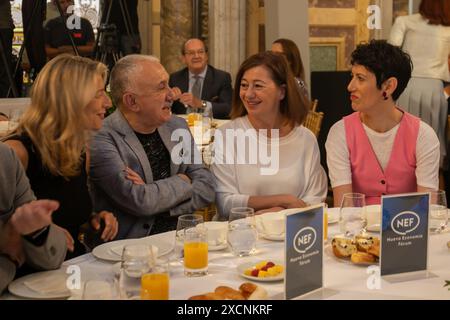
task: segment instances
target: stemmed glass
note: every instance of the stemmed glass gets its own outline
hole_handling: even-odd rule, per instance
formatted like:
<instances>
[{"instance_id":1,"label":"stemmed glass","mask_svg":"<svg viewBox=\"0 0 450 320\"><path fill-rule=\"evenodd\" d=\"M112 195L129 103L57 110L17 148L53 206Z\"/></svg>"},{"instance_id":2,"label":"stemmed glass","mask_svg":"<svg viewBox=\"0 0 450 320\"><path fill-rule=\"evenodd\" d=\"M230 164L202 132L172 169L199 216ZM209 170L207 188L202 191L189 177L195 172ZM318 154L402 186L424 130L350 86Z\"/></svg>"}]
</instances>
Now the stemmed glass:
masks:
<instances>
[{"instance_id":1,"label":"stemmed glass","mask_svg":"<svg viewBox=\"0 0 450 320\"><path fill-rule=\"evenodd\" d=\"M365 229L367 224L367 220L365 212L365 195L360 193L347 193L343 195L343 196L340 208L340 216L339 220L340 226L340 231L347 237L352 237L358 234L367 232Z\"/></svg>"},{"instance_id":2,"label":"stemmed glass","mask_svg":"<svg viewBox=\"0 0 450 320\"><path fill-rule=\"evenodd\" d=\"M446 229L448 221L448 217L446 196L445 191L441 190L431 191L430 194L431 198L430 199L430 211L429 226L430 232L435 234L440 233Z\"/></svg>"},{"instance_id":3,"label":"stemmed glass","mask_svg":"<svg viewBox=\"0 0 450 320\"><path fill-rule=\"evenodd\" d=\"M174 252L176 259L182 259L184 255L183 253L184 239L185 230L188 229L193 228L200 224L204 222L203 216L196 214L185 214L187 215L182 215L178 217L175 239Z\"/></svg>"}]
</instances>

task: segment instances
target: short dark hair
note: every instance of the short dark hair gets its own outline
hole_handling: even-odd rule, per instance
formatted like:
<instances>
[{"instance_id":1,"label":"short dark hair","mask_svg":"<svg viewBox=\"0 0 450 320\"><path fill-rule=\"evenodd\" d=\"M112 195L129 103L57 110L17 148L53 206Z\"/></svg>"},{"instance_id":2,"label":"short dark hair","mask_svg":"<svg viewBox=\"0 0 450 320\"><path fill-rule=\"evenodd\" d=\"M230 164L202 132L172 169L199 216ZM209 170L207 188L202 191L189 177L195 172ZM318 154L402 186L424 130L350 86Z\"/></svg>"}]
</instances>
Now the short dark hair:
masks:
<instances>
[{"instance_id":1,"label":"short dark hair","mask_svg":"<svg viewBox=\"0 0 450 320\"><path fill-rule=\"evenodd\" d=\"M305 73L301 57L300 51L295 43L289 39L281 38L274 41L273 44L277 43L280 44L283 50L283 53L286 57L294 74L294 76L299 78L305 82Z\"/></svg>"},{"instance_id":2,"label":"short dark hair","mask_svg":"<svg viewBox=\"0 0 450 320\"><path fill-rule=\"evenodd\" d=\"M391 45L385 40L371 40L369 43L361 44L354 50L351 56L351 65L360 65L365 67L371 72L375 74L377 83L377 88L380 89L382 85L388 78L393 77L397 79L398 83L396 90L392 93L393 101L397 100L406 87L411 76L413 65L410 56L399 47Z\"/></svg>"},{"instance_id":3,"label":"short dark hair","mask_svg":"<svg viewBox=\"0 0 450 320\"><path fill-rule=\"evenodd\" d=\"M181 54L184 55L185 55L186 51L185 53L185 47L187 43L188 42L192 40L198 40L202 42L206 53L208 53L208 48L204 40L203 39L195 38L190 38L183 42L181 49Z\"/></svg>"},{"instance_id":4,"label":"short dark hair","mask_svg":"<svg viewBox=\"0 0 450 320\"><path fill-rule=\"evenodd\" d=\"M429 24L433 25L437 25L450 26L450 0L422 0L419 7L419 13L425 18L429 20Z\"/></svg>"},{"instance_id":5,"label":"short dark hair","mask_svg":"<svg viewBox=\"0 0 450 320\"><path fill-rule=\"evenodd\" d=\"M240 87L243 76L246 71L255 67L262 66L269 70L272 79L277 86L285 86L286 93L284 97L280 102L280 111L286 122L293 126L302 124L308 114L310 107L309 100L302 94L298 88L298 84L287 62L286 58L279 54L274 53L270 51L267 51L250 56L242 63L237 73L235 83L235 89L233 95L231 115L231 120L248 114L240 98Z\"/></svg>"}]
</instances>

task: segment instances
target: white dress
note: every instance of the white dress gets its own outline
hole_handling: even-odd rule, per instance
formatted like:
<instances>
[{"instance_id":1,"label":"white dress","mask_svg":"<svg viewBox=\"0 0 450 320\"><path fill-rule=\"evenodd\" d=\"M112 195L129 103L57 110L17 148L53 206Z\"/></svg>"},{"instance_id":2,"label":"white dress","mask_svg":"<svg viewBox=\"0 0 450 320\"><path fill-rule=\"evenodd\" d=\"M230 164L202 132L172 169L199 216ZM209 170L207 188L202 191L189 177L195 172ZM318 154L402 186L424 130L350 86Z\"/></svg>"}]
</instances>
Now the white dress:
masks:
<instances>
[{"instance_id":1,"label":"white dress","mask_svg":"<svg viewBox=\"0 0 450 320\"><path fill-rule=\"evenodd\" d=\"M328 185L326 174L320 164L320 154L316 139L310 130L302 126L296 127L288 135L278 139L273 138L265 141L264 136L259 136L249 121L247 115L231 121L217 130L221 132L215 134L215 157L212 170L216 180L216 202L221 218L226 218L233 207L247 206L249 197L282 194L289 194L294 195L308 204L314 204L322 202L326 198ZM264 157L259 157L258 152L252 154L257 157L256 161L251 161L251 155L248 148L252 143L256 143L261 151L271 147L277 152L279 158L272 156L272 162L264 162ZM235 132L240 139L231 137ZM221 136L224 137L222 145L219 140ZM246 149L239 154L239 148ZM228 154L230 161L225 161ZM229 151L233 149L235 150L234 154Z\"/></svg>"}]
</instances>

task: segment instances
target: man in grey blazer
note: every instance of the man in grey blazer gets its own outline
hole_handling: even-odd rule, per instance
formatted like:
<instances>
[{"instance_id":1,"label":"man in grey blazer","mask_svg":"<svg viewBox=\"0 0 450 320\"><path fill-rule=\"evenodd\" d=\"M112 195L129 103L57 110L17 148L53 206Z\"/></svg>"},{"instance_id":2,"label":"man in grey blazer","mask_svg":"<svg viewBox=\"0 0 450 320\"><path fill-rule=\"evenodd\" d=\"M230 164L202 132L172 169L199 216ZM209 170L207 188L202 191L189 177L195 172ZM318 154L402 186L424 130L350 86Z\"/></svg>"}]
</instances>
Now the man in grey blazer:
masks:
<instances>
[{"instance_id":1,"label":"man in grey blazer","mask_svg":"<svg viewBox=\"0 0 450 320\"><path fill-rule=\"evenodd\" d=\"M0 142L0 264L0 295L16 275L16 268L26 263L34 269L38 270L57 269L63 261L66 254L65 234L51 223L51 215L58 207L57 201L43 200L34 201L34 196L22 166L14 151L4 144Z\"/></svg>"},{"instance_id":2,"label":"man in grey blazer","mask_svg":"<svg viewBox=\"0 0 450 320\"><path fill-rule=\"evenodd\" d=\"M214 198L214 184L212 174L204 166L191 134L184 119L171 115L171 108L173 94L168 85L168 74L157 58L141 55L128 55L117 62L111 73L110 85L113 100L118 109L104 121L103 127L93 138L90 149L90 180L91 192L95 209L114 211L119 223L117 239L142 237L175 229L177 218L180 214L190 213L211 203ZM179 142L182 135L183 143Z\"/></svg>"},{"instance_id":3,"label":"man in grey blazer","mask_svg":"<svg viewBox=\"0 0 450 320\"><path fill-rule=\"evenodd\" d=\"M169 86L173 88L174 96L174 103L172 107L172 111L177 114L184 114L192 112L199 112L206 116L212 116L219 119L228 119L231 108L232 91L231 78L229 73L215 68L208 64L208 52L207 48L202 40L193 38L186 41L182 47L182 60L186 64L186 68L171 74L169 81Z\"/></svg>"}]
</instances>

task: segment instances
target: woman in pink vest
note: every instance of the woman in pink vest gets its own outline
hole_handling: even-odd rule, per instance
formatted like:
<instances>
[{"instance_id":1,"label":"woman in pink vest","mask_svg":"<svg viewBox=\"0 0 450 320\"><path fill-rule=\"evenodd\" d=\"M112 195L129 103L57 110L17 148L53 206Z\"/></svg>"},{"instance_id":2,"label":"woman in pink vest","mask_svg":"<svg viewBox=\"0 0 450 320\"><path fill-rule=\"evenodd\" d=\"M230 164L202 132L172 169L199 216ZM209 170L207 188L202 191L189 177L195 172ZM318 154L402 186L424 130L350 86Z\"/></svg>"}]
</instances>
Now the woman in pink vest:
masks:
<instances>
[{"instance_id":1,"label":"woman in pink vest","mask_svg":"<svg viewBox=\"0 0 450 320\"><path fill-rule=\"evenodd\" d=\"M343 195L352 191L366 194L366 204L379 204L382 195L434 190L438 188L439 158L439 141L433 129L418 118L402 110L395 102L404 90L411 76L412 64L410 57L399 48L389 44L383 40L372 40L369 44L360 44L351 56L352 78L348 86L352 107L355 112L334 124L328 135L326 146L329 174L334 196L334 205L339 207Z\"/></svg>"}]
</instances>

